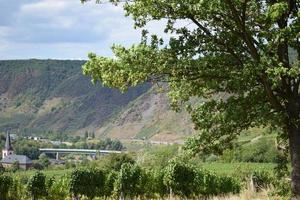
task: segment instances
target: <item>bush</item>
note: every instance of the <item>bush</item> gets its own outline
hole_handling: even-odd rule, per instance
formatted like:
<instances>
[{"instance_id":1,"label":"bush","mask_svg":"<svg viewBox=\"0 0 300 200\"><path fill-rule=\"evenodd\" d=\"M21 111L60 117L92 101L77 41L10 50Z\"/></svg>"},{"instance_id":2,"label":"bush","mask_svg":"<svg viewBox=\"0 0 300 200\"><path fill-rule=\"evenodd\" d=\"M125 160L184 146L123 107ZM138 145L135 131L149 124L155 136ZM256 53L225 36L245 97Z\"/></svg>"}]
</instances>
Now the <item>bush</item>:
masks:
<instances>
[{"instance_id":1,"label":"bush","mask_svg":"<svg viewBox=\"0 0 300 200\"><path fill-rule=\"evenodd\" d=\"M40 172L36 172L29 180L28 185L27 183L27 188L28 192L31 196L33 200L35 200L41 197L43 197L47 196L46 183L46 178L44 174Z\"/></svg>"},{"instance_id":2,"label":"bush","mask_svg":"<svg viewBox=\"0 0 300 200\"><path fill-rule=\"evenodd\" d=\"M3 199L4 200L8 198L8 194L10 187L11 186L13 181L11 177L6 175L0 175L0 199Z\"/></svg>"},{"instance_id":3,"label":"bush","mask_svg":"<svg viewBox=\"0 0 300 200\"><path fill-rule=\"evenodd\" d=\"M213 154L211 155L209 155L205 160L205 162L210 162L208 163L215 162L218 160L218 156L217 156Z\"/></svg>"},{"instance_id":4,"label":"bush","mask_svg":"<svg viewBox=\"0 0 300 200\"><path fill-rule=\"evenodd\" d=\"M276 158L277 158L279 153L277 149L276 150L275 142L267 138L262 138L255 142L238 147L234 149L225 151L221 158L223 161L228 162L250 162L265 163L276 162Z\"/></svg>"},{"instance_id":5,"label":"bush","mask_svg":"<svg viewBox=\"0 0 300 200\"><path fill-rule=\"evenodd\" d=\"M141 184L142 178L142 171L140 167L134 164L127 163L123 163L125 164L122 164L121 168L117 176L117 178L114 186L116 195L121 197L122 198L130 197L130 199L133 199L133 197L136 197L142 193L141 188L142 188Z\"/></svg>"},{"instance_id":6,"label":"bush","mask_svg":"<svg viewBox=\"0 0 300 200\"><path fill-rule=\"evenodd\" d=\"M197 174L196 170L192 166L181 161L172 160L166 168L165 167L164 174L164 184L170 189L170 193L174 193L176 195L187 198L193 196L196 186L196 181Z\"/></svg>"},{"instance_id":7,"label":"bush","mask_svg":"<svg viewBox=\"0 0 300 200\"><path fill-rule=\"evenodd\" d=\"M122 165L125 163L134 164L135 162L135 161L130 155L126 154L111 154L107 156L106 156L99 161L103 163L104 163L104 167L109 170L113 170L118 171L120 170Z\"/></svg>"},{"instance_id":8,"label":"bush","mask_svg":"<svg viewBox=\"0 0 300 200\"><path fill-rule=\"evenodd\" d=\"M68 191L67 184L68 186L68 181L69 181L67 177L65 176L63 177L62 177L58 180L53 180L53 184L52 182L50 186L48 183L48 193L47 200L65 200L68 196L69 192Z\"/></svg>"},{"instance_id":9,"label":"bush","mask_svg":"<svg viewBox=\"0 0 300 200\"><path fill-rule=\"evenodd\" d=\"M114 171L108 171L104 174L107 174L105 178L104 190L104 194L103 194L106 200L107 197L109 197L113 194L114 188L114 184L116 180L117 176L117 173Z\"/></svg>"},{"instance_id":10,"label":"bush","mask_svg":"<svg viewBox=\"0 0 300 200\"><path fill-rule=\"evenodd\" d=\"M241 189L241 182L238 180L232 177L228 176L222 176L214 174L213 173L201 170L197 170L197 182L199 187L197 190L197 195L208 197L216 195L220 195L232 193L235 194L235 193L239 193Z\"/></svg>"},{"instance_id":11,"label":"bush","mask_svg":"<svg viewBox=\"0 0 300 200\"><path fill-rule=\"evenodd\" d=\"M89 198L89 199L93 199L95 197L99 197L104 195L104 187L105 177L103 171L98 169L77 169L72 172L70 181L69 188L70 193L74 195L77 198L79 195L83 195Z\"/></svg>"},{"instance_id":12,"label":"bush","mask_svg":"<svg viewBox=\"0 0 300 200\"><path fill-rule=\"evenodd\" d=\"M256 190L257 191L261 190L261 189L269 187L272 183L273 182L273 178L271 174L269 172L265 171L254 171L252 175L252 181L253 185Z\"/></svg>"},{"instance_id":13,"label":"bush","mask_svg":"<svg viewBox=\"0 0 300 200\"><path fill-rule=\"evenodd\" d=\"M27 185L28 179L28 177L24 176L18 177L20 176L15 176L11 185L10 186L9 193L8 197L9 196L8 200L21 200L26 199L27 195L26 187L23 186Z\"/></svg>"}]
</instances>

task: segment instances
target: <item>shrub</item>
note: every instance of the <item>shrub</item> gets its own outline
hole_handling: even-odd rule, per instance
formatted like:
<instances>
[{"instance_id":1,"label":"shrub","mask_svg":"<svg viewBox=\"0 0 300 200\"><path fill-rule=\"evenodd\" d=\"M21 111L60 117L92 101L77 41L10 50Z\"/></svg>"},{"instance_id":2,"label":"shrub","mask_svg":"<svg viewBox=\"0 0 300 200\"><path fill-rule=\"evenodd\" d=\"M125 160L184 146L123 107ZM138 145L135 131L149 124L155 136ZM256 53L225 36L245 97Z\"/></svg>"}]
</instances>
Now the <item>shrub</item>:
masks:
<instances>
[{"instance_id":1,"label":"shrub","mask_svg":"<svg viewBox=\"0 0 300 200\"><path fill-rule=\"evenodd\" d=\"M47 195L46 184L46 178L44 174L40 172L36 172L29 180L27 186L28 193L30 194L33 200L36 200L41 197L45 197Z\"/></svg>"},{"instance_id":2,"label":"shrub","mask_svg":"<svg viewBox=\"0 0 300 200\"><path fill-rule=\"evenodd\" d=\"M68 186L68 181L69 181L67 177L65 175L58 180L52 180L54 181L50 184L48 184L48 193L47 200L65 200L68 196L69 192L68 191L67 184Z\"/></svg>"},{"instance_id":3,"label":"shrub","mask_svg":"<svg viewBox=\"0 0 300 200\"><path fill-rule=\"evenodd\" d=\"M222 176L214 174L213 173L201 170L197 170L197 183L198 187L197 191L197 195L202 195L200 196L208 197L216 195L220 195L232 193L239 193L241 189L241 182L236 179L230 176Z\"/></svg>"},{"instance_id":4,"label":"shrub","mask_svg":"<svg viewBox=\"0 0 300 200\"><path fill-rule=\"evenodd\" d=\"M108 159L106 164L106 168L111 169L117 171L119 171L124 163L133 164L135 163L135 161L130 155L126 154L111 154L107 156L107 160Z\"/></svg>"},{"instance_id":5,"label":"shrub","mask_svg":"<svg viewBox=\"0 0 300 200\"><path fill-rule=\"evenodd\" d=\"M141 194L142 171L140 167L134 164L126 163L124 163L121 167L121 168L117 176L117 178L115 182L115 192L118 197L118 194L121 198L125 197L125 198L129 196L131 198L136 197Z\"/></svg>"},{"instance_id":6,"label":"shrub","mask_svg":"<svg viewBox=\"0 0 300 200\"><path fill-rule=\"evenodd\" d=\"M11 186L13 181L11 177L6 175L0 175L0 199L4 199L3 200L7 199L8 195L8 194L10 187Z\"/></svg>"},{"instance_id":7,"label":"shrub","mask_svg":"<svg viewBox=\"0 0 300 200\"><path fill-rule=\"evenodd\" d=\"M189 198L189 197L193 196L196 186L196 181L197 174L196 170L192 166L181 161L172 160L167 166L164 171L164 183L170 190L170 192L172 192L176 195L183 197Z\"/></svg>"},{"instance_id":8,"label":"shrub","mask_svg":"<svg viewBox=\"0 0 300 200\"><path fill-rule=\"evenodd\" d=\"M223 161L228 162L238 161L239 162L254 162L263 163L276 162L276 158L277 158L279 153L277 149L276 150L275 142L266 138L262 138L250 144L246 144L240 147L236 147L235 149L225 151L221 158Z\"/></svg>"},{"instance_id":9,"label":"shrub","mask_svg":"<svg viewBox=\"0 0 300 200\"><path fill-rule=\"evenodd\" d=\"M258 191L264 188L266 188L272 184L273 179L270 173L266 171L254 171L252 175L252 180L254 188Z\"/></svg>"},{"instance_id":10,"label":"shrub","mask_svg":"<svg viewBox=\"0 0 300 200\"><path fill-rule=\"evenodd\" d=\"M113 193L114 188L114 184L116 180L117 176L117 173L114 171L107 171L106 174L107 174L105 179L104 190L104 194L103 194L106 198L111 196Z\"/></svg>"},{"instance_id":11,"label":"shrub","mask_svg":"<svg viewBox=\"0 0 300 200\"><path fill-rule=\"evenodd\" d=\"M104 195L104 185L105 177L103 171L98 169L77 169L72 172L70 181L69 188L70 193L74 195L76 198L80 195L84 195L90 199L92 199L97 196L99 197Z\"/></svg>"},{"instance_id":12,"label":"shrub","mask_svg":"<svg viewBox=\"0 0 300 200\"><path fill-rule=\"evenodd\" d=\"M26 199L27 195L26 187L23 186L26 185L28 181L28 178L25 176L15 176L13 179L12 184L10 186L9 193L8 197L9 196L8 200L21 200Z\"/></svg>"}]
</instances>

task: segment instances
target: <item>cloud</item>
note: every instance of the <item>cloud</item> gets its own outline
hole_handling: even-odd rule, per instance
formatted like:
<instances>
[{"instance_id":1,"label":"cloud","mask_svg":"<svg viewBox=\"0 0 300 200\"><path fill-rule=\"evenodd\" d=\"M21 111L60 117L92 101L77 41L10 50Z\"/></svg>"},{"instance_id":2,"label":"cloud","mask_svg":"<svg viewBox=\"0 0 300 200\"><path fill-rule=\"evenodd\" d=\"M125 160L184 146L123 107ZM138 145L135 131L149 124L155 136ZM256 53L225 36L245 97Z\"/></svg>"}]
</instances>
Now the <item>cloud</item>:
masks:
<instances>
[{"instance_id":1,"label":"cloud","mask_svg":"<svg viewBox=\"0 0 300 200\"><path fill-rule=\"evenodd\" d=\"M103 4L101 5L90 2L83 5L79 0L9 0L0 0L1 5L0 10L0 59L19 58L86 58L87 53L92 51L102 55L111 55L110 47L115 43L129 46L130 44L139 42L140 34L140 30L134 30L132 19L124 17L123 9L109 4ZM157 30L162 30L162 23L152 24L151 29L155 32L160 32Z\"/></svg>"},{"instance_id":2,"label":"cloud","mask_svg":"<svg viewBox=\"0 0 300 200\"><path fill-rule=\"evenodd\" d=\"M22 5L20 11L24 13L35 13L35 14L40 12L45 13L53 13L62 11L66 9L68 5L68 3L67 1L55 0L46 0L38 2L26 4Z\"/></svg>"}]
</instances>

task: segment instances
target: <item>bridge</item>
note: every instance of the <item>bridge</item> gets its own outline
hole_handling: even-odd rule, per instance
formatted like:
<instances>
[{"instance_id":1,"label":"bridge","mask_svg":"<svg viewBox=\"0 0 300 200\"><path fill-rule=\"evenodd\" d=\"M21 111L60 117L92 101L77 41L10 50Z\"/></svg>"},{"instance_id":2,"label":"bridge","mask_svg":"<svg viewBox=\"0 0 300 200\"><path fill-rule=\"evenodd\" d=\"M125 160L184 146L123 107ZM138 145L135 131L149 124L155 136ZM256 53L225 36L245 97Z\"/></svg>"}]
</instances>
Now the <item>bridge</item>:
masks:
<instances>
[{"instance_id":1,"label":"bridge","mask_svg":"<svg viewBox=\"0 0 300 200\"><path fill-rule=\"evenodd\" d=\"M106 150L102 150L84 149L64 149L46 148L40 148L39 151L46 154L51 153L56 154L56 159L59 160L59 154L67 154L71 153L78 154L83 154L87 155L96 156L98 154L102 155L111 154L118 154L123 153L122 151Z\"/></svg>"}]
</instances>

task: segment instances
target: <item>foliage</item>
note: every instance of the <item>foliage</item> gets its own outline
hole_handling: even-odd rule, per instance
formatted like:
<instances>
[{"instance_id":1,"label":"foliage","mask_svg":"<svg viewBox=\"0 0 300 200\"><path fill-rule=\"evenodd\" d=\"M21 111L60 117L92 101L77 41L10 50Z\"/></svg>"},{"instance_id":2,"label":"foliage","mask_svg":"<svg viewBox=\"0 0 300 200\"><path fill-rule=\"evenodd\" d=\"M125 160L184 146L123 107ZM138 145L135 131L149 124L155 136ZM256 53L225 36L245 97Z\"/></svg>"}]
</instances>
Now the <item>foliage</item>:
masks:
<instances>
[{"instance_id":1,"label":"foliage","mask_svg":"<svg viewBox=\"0 0 300 200\"><path fill-rule=\"evenodd\" d=\"M164 181L165 185L170 189L170 192L183 197L189 198L193 195L193 191L195 191L196 185L196 181L197 173L195 169L191 166L183 162L172 160L166 168L165 170Z\"/></svg>"},{"instance_id":2,"label":"foliage","mask_svg":"<svg viewBox=\"0 0 300 200\"><path fill-rule=\"evenodd\" d=\"M20 169L20 166L19 161L14 161L11 168L11 171L15 172Z\"/></svg>"},{"instance_id":3,"label":"foliage","mask_svg":"<svg viewBox=\"0 0 300 200\"><path fill-rule=\"evenodd\" d=\"M115 181L115 191L116 195L122 198L130 197L132 199L133 197L137 197L141 192L141 191L142 171L140 167L137 165L129 163L123 163Z\"/></svg>"},{"instance_id":4,"label":"foliage","mask_svg":"<svg viewBox=\"0 0 300 200\"><path fill-rule=\"evenodd\" d=\"M77 169L72 172L70 182L69 189L70 193L77 197L80 195L83 195L91 199L95 198L97 196L101 196L104 194L105 186L104 188L105 179L103 171L102 171L98 169Z\"/></svg>"},{"instance_id":5,"label":"foliage","mask_svg":"<svg viewBox=\"0 0 300 200\"><path fill-rule=\"evenodd\" d=\"M178 151L179 147L176 145L169 145L167 146L157 146L154 148L150 148L146 149L138 155L137 162L137 163L143 167L152 169L153 168L158 167L156 166L164 167L167 165L169 160L175 157L178 153Z\"/></svg>"},{"instance_id":6,"label":"foliage","mask_svg":"<svg viewBox=\"0 0 300 200\"><path fill-rule=\"evenodd\" d=\"M116 180L117 176L117 172L116 172L113 170L110 171L105 173L106 174L107 174L105 179L105 183L103 196L108 197L112 196L113 194L114 188L114 184Z\"/></svg>"},{"instance_id":7,"label":"foliage","mask_svg":"<svg viewBox=\"0 0 300 200\"><path fill-rule=\"evenodd\" d=\"M75 143L74 142L73 148L77 148L92 149L110 150L114 150L119 151L123 150L124 148L123 144L118 140L113 140L109 138L107 138L103 140L96 139L90 140L79 141Z\"/></svg>"},{"instance_id":8,"label":"foliage","mask_svg":"<svg viewBox=\"0 0 300 200\"><path fill-rule=\"evenodd\" d=\"M252 181L254 186L257 191L263 189L265 189L270 186L273 182L273 178L271 174L265 171L254 171L252 175Z\"/></svg>"},{"instance_id":9,"label":"foliage","mask_svg":"<svg viewBox=\"0 0 300 200\"><path fill-rule=\"evenodd\" d=\"M290 173L290 171L288 167L287 168L289 161L288 151L286 150L277 156L276 161L277 164L275 168L275 177L272 183L274 185L275 189L275 190L273 193L273 195L275 195L283 197L287 197L291 196L291 189L289 186L291 183L290 179L288 178Z\"/></svg>"},{"instance_id":10,"label":"foliage","mask_svg":"<svg viewBox=\"0 0 300 200\"><path fill-rule=\"evenodd\" d=\"M27 183L27 179L24 180L22 177L16 176L18 177L13 177L13 181L11 185L10 186L9 192L9 196L8 200L22 200L27 198L27 188L25 187Z\"/></svg>"},{"instance_id":11,"label":"foliage","mask_svg":"<svg viewBox=\"0 0 300 200\"><path fill-rule=\"evenodd\" d=\"M38 159L41 153L40 154L39 148L52 148L53 146L52 144L48 143L44 143L36 141L24 139L18 139L15 144L12 145L15 147L15 153L19 155L25 155L31 159L35 160Z\"/></svg>"},{"instance_id":12,"label":"foliage","mask_svg":"<svg viewBox=\"0 0 300 200\"><path fill-rule=\"evenodd\" d=\"M271 163L275 163L277 158L279 154L279 152L276 147L275 142L275 141L268 138L261 138L256 141L248 143L249 144L243 144L234 148L231 150L226 150L222 156L221 157L222 160L226 162L250 162Z\"/></svg>"},{"instance_id":13,"label":"foliage","mask_svg":"<svg viewBox=\"0 0 300 200\"><path fill-rule=\"evenodd\" d=\"M222 195L230 193L239 193L241 189L241 184L239 180L230 176L222 175L216 175L216 174L205 171L199 170L197 176L197 183L199 184L198 193L199 194L205 197L208 197L216 195Z\"/></svg>"},{"instance_id":14,"label":"foliage","mask_svg":"<svg viewBox=\"0 0 300 200\"><path fill-rule=\"evenodd\" d=\"M50 187L48 187L48 194L47 199L50 200L65 200L68 196L68 189L67 187L69 179L65 176L62 177L57 180L54 180L54 181Z\"/></svg>"},{"instance_id":15,"label":"foliage","mask_svg":"<svg viewBox=\"0 0 300 200\"><path fill-rule=\"evenodd\" d=\"M46 154L42 153L39 157L39 163L45 168L47 168L50 164L49 158L48 158Z\"/></svg>"},{"instance_id":16,"label":"foliage","mask_svg":"<svg viewBox=\"0 0 300 200\"><path fill-rule=\"evenodd\" d=\"M44 191L43 195L35 198L43 198L51 200L59 200L68 199L71 197L85 199L97 199L101 198L112 199L116 199L120 197L146 199L165 199L170 193L170 187L172 187L172 194L176 197L184 198L188 197L192 199L205 199L214 196L220 196L240 192L242 185L246 185L237 178L241 175L236 166L233 166L232 172L226 171L226 174L217 174L201 168L198 168L189 161L184 161L176 159L169 162L167 166L163 168L158 167L150 169L146 168L142 168L136 164L124 163L119 172L109 169L104 171L96 168L86 168L76 169L72 171L60 170L44 170L46 177L39 185L46 188L38 191ZM10 184L8 200L26 200L29 198L25 193L30 193L28 184L32 184L33 176L38 176L32 171L21 171L16 173L7 174L14 182ZM26 175L34 173L29 181ZM247 182L251 179L244 179ZM263 177L258 174L257 177ZM221 164L216 167L220 168ZM215 166L215 163L210 164ZM36 189L39 186L35 185ZM255 165L262 165L256 163Z\"/></svg>"},{"instance_id":17,"label":"foliage","mask_svg":"<svg viewBox=\"0 0 300 200\"><path fill-rule=\"evenodd\" d=\"M150 182L152 185L152 191L157 194L160 198L164 198L168 193L168 189L166 185L164 183L164 178L165 174L163 169L153 169L149 172L151 175L153 180Z\"/></svg>"},{"instance_id":18,"label":"foliage","mask_svg":"<svg viewBox=\"0 0 300 200\"><path fill-rule=\"evenodd\" d=\"M2 164L1 162L0 164L0 175L4 173L5 171L5 169L3 165Z\"/></svg>"},{"instance_id":19,"label":"foliage","mask_svg":"<svg viewBox=\"0 0 300 200\"><path fill-rule=\"evenodd\" d=\"M33 199L34 200L36 200L40 198L40 197L44 197L47 196L46 179L45 175L44 174L40 172L36 172L29 180L27 184L27 190L29 194L30 194Z\"/></svg>"},{"instance_id":20,"label":"foliage","mask_svg":"<svg viewBox=\"0 0 300 200\"><path fill-rule=\"evenodd\" d=\"M111 170L119 171L124 163L134 164L135 162L131 155L127 154L111 154L109 155L99 161L105 165L104 167L108 169L113 169Z\"/></svg>"},{"instance_id":21,"label":"foliage","mask_svg":"<svg viewBox=\"0 0 300 200\"><path fill-rule=\"evenodd\" d=\"M9 190L13 182L13 179L9 176L5 175L1 174L3 175L0 174L0 199L4 199L3 200L7 199Z\"/></svg>"},{"instance_id":22,"label":"foliage","mask_svg":"<svg viewBox=\"0 0 300 200\"><path fill-rule=\"evenodd\" d=\"M98 56L93 53L89 54L89 60L84 66L83 72L91 77L94 83L99 81L104 85L126 91L130 86L134 86L147 81L165 81L169 83L171 104L177 109L185 102L196 127L200 133L186 143L186 149L193 155L197 153L208 153L220 154L224 149L232 147L232 143L242 131L255 126L263 126L270 125L278 128L282 131L281 137L289 140L291 149L293 170L292 175L293 196L298 199L300 195L300 160L296 155L300 155L300 116L299 91L300 45L299 41L300 23L299 13L300 1L294 1L221 0L186 1L144 0L109 0L112 4L122 5L127 15L132 17L135 23L135 28L143 28L141 42L128 48L118 45L111 47L115 57ZM165 31L170 37L164 40L156 35L149 35L147 28L148 22L158 20L166 20ZM195 97L204 98L204 102L194 105L188 101ZM291 57L292 51L296 57Z\"/></svg>"}]
</instances>

